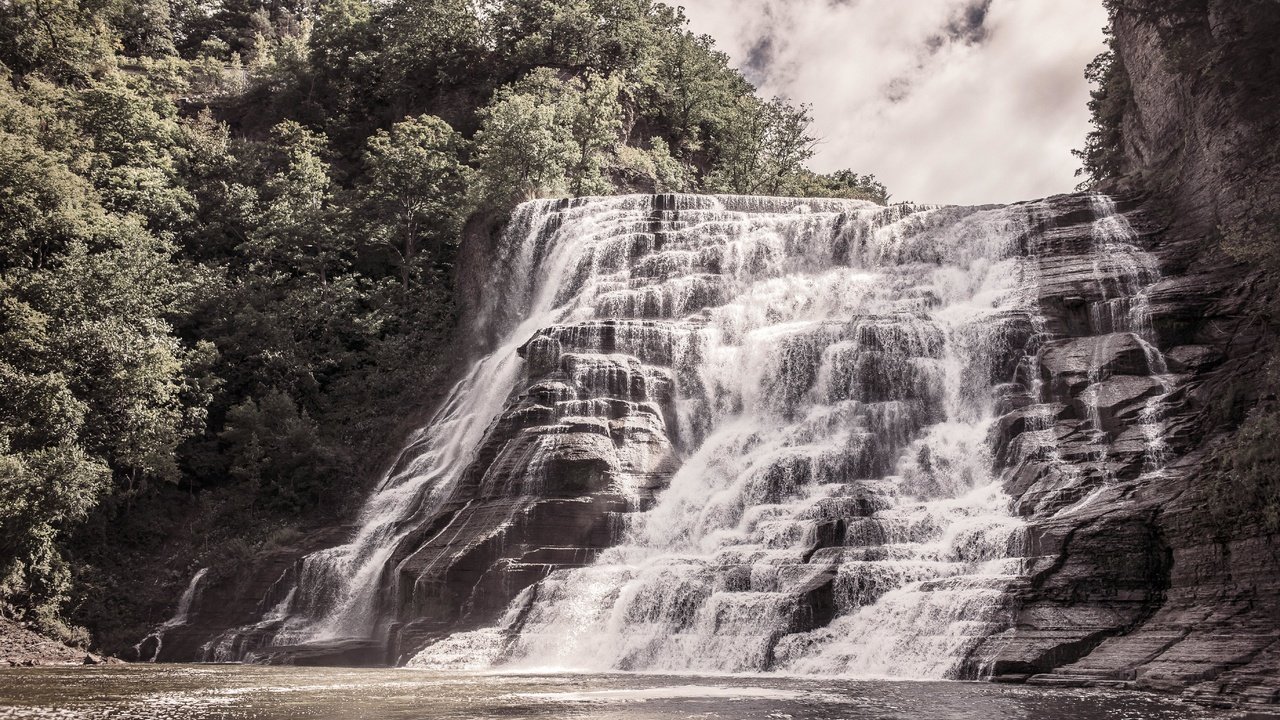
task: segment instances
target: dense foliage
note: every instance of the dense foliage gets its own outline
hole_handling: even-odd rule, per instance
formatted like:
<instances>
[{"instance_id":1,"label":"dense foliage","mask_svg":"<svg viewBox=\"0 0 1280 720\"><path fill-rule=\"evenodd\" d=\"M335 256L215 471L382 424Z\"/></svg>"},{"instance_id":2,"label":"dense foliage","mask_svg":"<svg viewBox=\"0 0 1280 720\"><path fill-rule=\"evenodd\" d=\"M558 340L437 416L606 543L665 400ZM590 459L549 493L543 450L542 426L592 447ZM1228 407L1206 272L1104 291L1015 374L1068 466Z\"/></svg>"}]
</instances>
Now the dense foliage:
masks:
<instances>
[{"instance_id":1,"label":"dense foliage","mask_svg":"<svg viewBox=\"0 0 1280 720\"><path fill-rule=\"evenodd\" d=\"M846 172L820 177L804 167L813 149L808 108L762 99L706 37L689 33L682 12L649 0L323 0L319 4L252 0L10 0L0 13L0 611L63 637L85 639L67 620L92 627L108 650L137 638L196 563L224 562L297 526L349 514L385 451L400 441L399 423L427 401L445 373L454 313L452 264L468 218L497 222L514 203L536 196L683 190L846 196L886 201L886 190L872 177Z\"/></svg>"},{"instance_id":2,"label":"dense foliage","mask_svg":"<svg viewBox=\"0 0 1280 720\"><path fill-rule=\"evenodd\" d=\"M1113 49L1114 38L1108 35L1108 49L1093 59L1086 68L1085 77L1093 85L1088 105L1091 117L1091 128L1086 136L1084 147L1072 151L1083 165L1075 174L1084 178L1080 190L1123 175L1125 170L1122 125L1128 104L1132 101L1128 75L1123 60Z\"/></svg>"}]
</instances>

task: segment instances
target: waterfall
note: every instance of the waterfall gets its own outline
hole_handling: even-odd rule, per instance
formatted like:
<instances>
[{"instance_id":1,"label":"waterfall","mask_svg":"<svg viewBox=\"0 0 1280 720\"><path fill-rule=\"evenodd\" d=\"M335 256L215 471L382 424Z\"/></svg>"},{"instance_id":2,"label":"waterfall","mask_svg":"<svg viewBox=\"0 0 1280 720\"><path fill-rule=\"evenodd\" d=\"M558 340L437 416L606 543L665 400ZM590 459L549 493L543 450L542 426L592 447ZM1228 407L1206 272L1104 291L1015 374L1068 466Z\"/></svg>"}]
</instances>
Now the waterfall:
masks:
<instances>
[{"instance_id":1,"label":"waterfall","mask_svg":"<svg viewBox=\"0 0 1280 720\"><path fill-rule=\"evenodd\" d=\"M511 340L554 345L568 365L600 372L618 362L603 353L595 322L605 317L630 330L614 336L612 351L640 361L630 372L675 383L674 441L687 455L651 508L627 516L621 542L584 568L558 570L518 597L497 626L453 635L424 649L414 665L723 671L774 670L910 677L954 677L977 641L1007 624L1006 587L1018 577L1022 522L1012 517L993 471L988 440L998 384L1011 380L1031 331L1035 294L1021 242L1035 223L1036 205L988 209L882 207L851 201L679 197L653 233L652 210L634 198L601 200L570 210L589 217L593 228L558 239L576 245L573 280L558 291L556 323L526 323ZM591 414L580 402L563 401L562 414ZM572 377L574 387L600 385L587 377ZM558 223L568 229L588 218L576 217Z\"/></svg>"},{"instance_id":2,"label":"waterfall","mask_svg":"<svg viewBox=\"0 0 1280 720\"><path fill-rule=\"evenodd\" d=\"M386 610L380 601L381 579L396 547L448 498L481 442L492 420L500 413L520 376L522 362L516 351L524 339L540 327L551 324L571 308L560 308L555 301L571 269L571 245L550 245L556 225L575 215L574 209L562 209L559 201L526 203L514 212L502 249L498 303L485 318L523 306L522 320L499 348L475 363L466 376L455 384L431 419L411 437L401 455L362 508L354 537L348 543L305 556L297 573L296 587L253 626L233 629L206 645L206 659L220 661L239 659L249 648L240 645L247 635L267 632L274 646L377 636L386 630L379 623ZM578 232L589 237L596 225L640 201L623 199L611 213L580 213L571 221Z\"/></svg>"},{"instance_id":3,"label":"waterfall","mask_svg":"<svg viewBox=\"0 0 1280 720\"><path fill-rule=\"evenodd\" d=\"M878 206L863 201L668 195L537 201L519 206L499 242L476 327L501 340L469 368L367 500L349 542L305 557L279 577L254 622L207 642L205 659L241 659L260 649L361 641L426 667L811 673L916 678L974 677L985 672L983 641L1011 628L1014 588L1025 580L1024 521L1012 513L994 457L999 417L1023 416L1028 431L1003 453L1041 458L1062 474L1080 477L1056 449L1056 406L1040 361L1050 322L1040 310L1047 283L1039 249L1062 214L1052 200L1001 207ZM1134 233L1109 198L1094 196L1092 229L1094 292L1086 315L1097 334L1135 336L1160 374L1165 366L1154 345L1147 294L1157 277L1155 259L1134 245ZM1152 471L1162 463L1162 394L1150 396L1140 422ZM1083 397L1094 433L1104 432L1094 399L1107 379L1090 373Z\"/></svg>"},{"instance_id":4,"label":"waterfall","mask_svg":"<svg viewBox=\"0 0 1280 720\"><path fill-rule=\"evenodd\" d=\"M164 635L168 631L187 624L192 605L200 591L202 583L209 569L205 567L198 570L193 576L179 599L178 604L173 615L163 623L157 627L134 646L134 651L137 657L154 661L159 655L163 646Z\"/></svg>"},{"instance_id":5,"label":"waterfall","mask_svg":"<svg viewBox=\"0 0 1280 720\"><path fill-rule=\"evenodd\" d=\"M1092 227L1095 275L1101 298L1090 305L1090 314L1094 329L1101 333L1131 333L1139 342L1153 378L1159 385L1159 390L1146 400L1137 424L1145 445L1144 472L1159 473L1167 459L1163 419L1167 398L1177 384L1177 378L1169 372L1167 360L1157 346L1150 310L1150 291L1160 278L1158 263L1154 255L1136 246L1136 234L1125 216L1119 212L1113 199L1106 195L1094 194L1089 198L1095 217ZM1097 401L1102 379L1096 361L1090 369L1090 387L1085 390L1085 398L1091 409L1091 421L1098 436L1107 435L1098 420ZM1103 270L1103 264L1110 264L1110 268Z\"/></svg>"}]
</instances>

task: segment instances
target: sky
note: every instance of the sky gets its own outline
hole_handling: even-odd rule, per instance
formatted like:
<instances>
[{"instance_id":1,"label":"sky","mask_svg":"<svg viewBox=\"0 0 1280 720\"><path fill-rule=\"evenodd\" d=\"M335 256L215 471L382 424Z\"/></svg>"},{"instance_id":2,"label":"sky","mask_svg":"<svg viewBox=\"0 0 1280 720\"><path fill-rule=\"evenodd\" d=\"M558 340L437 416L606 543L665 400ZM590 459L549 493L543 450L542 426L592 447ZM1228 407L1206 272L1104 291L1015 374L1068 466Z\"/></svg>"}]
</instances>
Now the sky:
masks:
<instances>
[{"instance_id":1,"label":"sky","mask_svg":"<svg viewBox=\"0 0 1280 720\"><path fill-rule=\"evenodd\" d=\"M969 204L1012 202L1071 191L1078 181L1073 174L1079 164L1069 151L1082 145L1088 126L1088 85L1083 76L1084 66L1102 50L1106 16L1100 0L675 0L685 6L692 31L709 34L765 96L780 96L813 106L814 132L820 139L811 167L824 172L844 168L875 175L888 186L894 201Z\"/></svg>"}]
</instances>

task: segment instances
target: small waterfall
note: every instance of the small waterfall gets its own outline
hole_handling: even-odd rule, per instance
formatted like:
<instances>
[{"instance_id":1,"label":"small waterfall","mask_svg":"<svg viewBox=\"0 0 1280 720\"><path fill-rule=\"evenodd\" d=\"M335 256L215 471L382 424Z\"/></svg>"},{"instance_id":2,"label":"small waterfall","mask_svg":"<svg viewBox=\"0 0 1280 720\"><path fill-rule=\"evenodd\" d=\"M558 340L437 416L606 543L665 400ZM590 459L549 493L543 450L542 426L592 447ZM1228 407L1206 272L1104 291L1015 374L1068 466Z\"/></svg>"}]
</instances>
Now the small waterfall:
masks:
<instances>
[{"instance_id":1,"label":"small waterfall","mask_svg":"<svg viewBox=\"0 0 1280 720\"><path fill-rule=\"evenodd\" d=\"M1118 212L1115 201L1106 195L1094 194L1090 198L1095 217L1093 227L1095 270L1102 299L1090 306L1091 319L1097 332L1132 333L1138 340L1145 356L1147 366L1160 387L1159 392L1147 399L1138 419L1138 427L1145 443L1144 472L1155 473L1162 469L1167 458L1163 419L1167 398L1177 384L1177 378L1169 373L1167 360L1157 346L1150 308L1150 291L1160 278L1158 262L1154 256L1135 245L1136 234L1123 214ZM1091 408L1094 431L1105 437L1097 418L1097 400L1100 377L1096 361L1091 368L1090 387L1085 393ZM1110 273L1104 273L1100 267L1105 261L1111 264Z\"/></svg>"},{"instance_id":2,"label":"small waterfall","mask_svg":"<svg viewBox=\"0 0 1280 720\"><path fill-rule=\"evenodd\" d=\"M187 624L192 605L201 589L201 585L209 569L208 567L200 569L194 574L181 596L173 615L134 646L134 652L138 658L145 658L153 662L160 654L163 644L164 635L167 631Z\"/></svg>"}]
</instances>

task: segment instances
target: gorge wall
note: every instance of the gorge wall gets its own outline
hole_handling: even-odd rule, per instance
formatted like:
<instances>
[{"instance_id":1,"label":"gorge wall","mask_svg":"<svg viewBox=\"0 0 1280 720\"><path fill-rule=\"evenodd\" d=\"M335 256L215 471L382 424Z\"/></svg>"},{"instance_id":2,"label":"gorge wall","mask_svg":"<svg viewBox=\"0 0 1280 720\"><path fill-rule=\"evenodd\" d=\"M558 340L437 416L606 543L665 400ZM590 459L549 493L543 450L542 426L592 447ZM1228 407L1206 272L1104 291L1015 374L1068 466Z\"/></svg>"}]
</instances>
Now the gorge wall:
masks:
<instances>
[{"instance_id":1,"label":"gorge wall","mask_svg":"<svg viewBox=\"0 0 1280 720\"><path fill-rule=\"evenodd\" d=\"M426 666L806 672L1177 688L1202 701L1276 703L1280 696L1280 543L1262 527L1223 520L1214 455L1258 392L1250 387L1268 331L1257 312L1269 301L1260 277L1218 251L1218 227L1275 185L1273 118L1239 106L1240 89L1211 74L1187 74L1170 59L1167 32L1139 1L1116 17L1116 48L1128 68L1133 96L1124 123L1129 175L1108 189L999 208L881 207L854 201L664 195L533 202L520 207L499 237L476 234L466 254L473 300L467 322L480 347L431 421L413 437L354 523L269 554L235 577L194 578L175 615L137 648L146 658L313 663L409 663ZM1265 21L1227 2L1195 4L1197 41L1227 57L1232 43Z\"/></svg>"}]
</instances>

